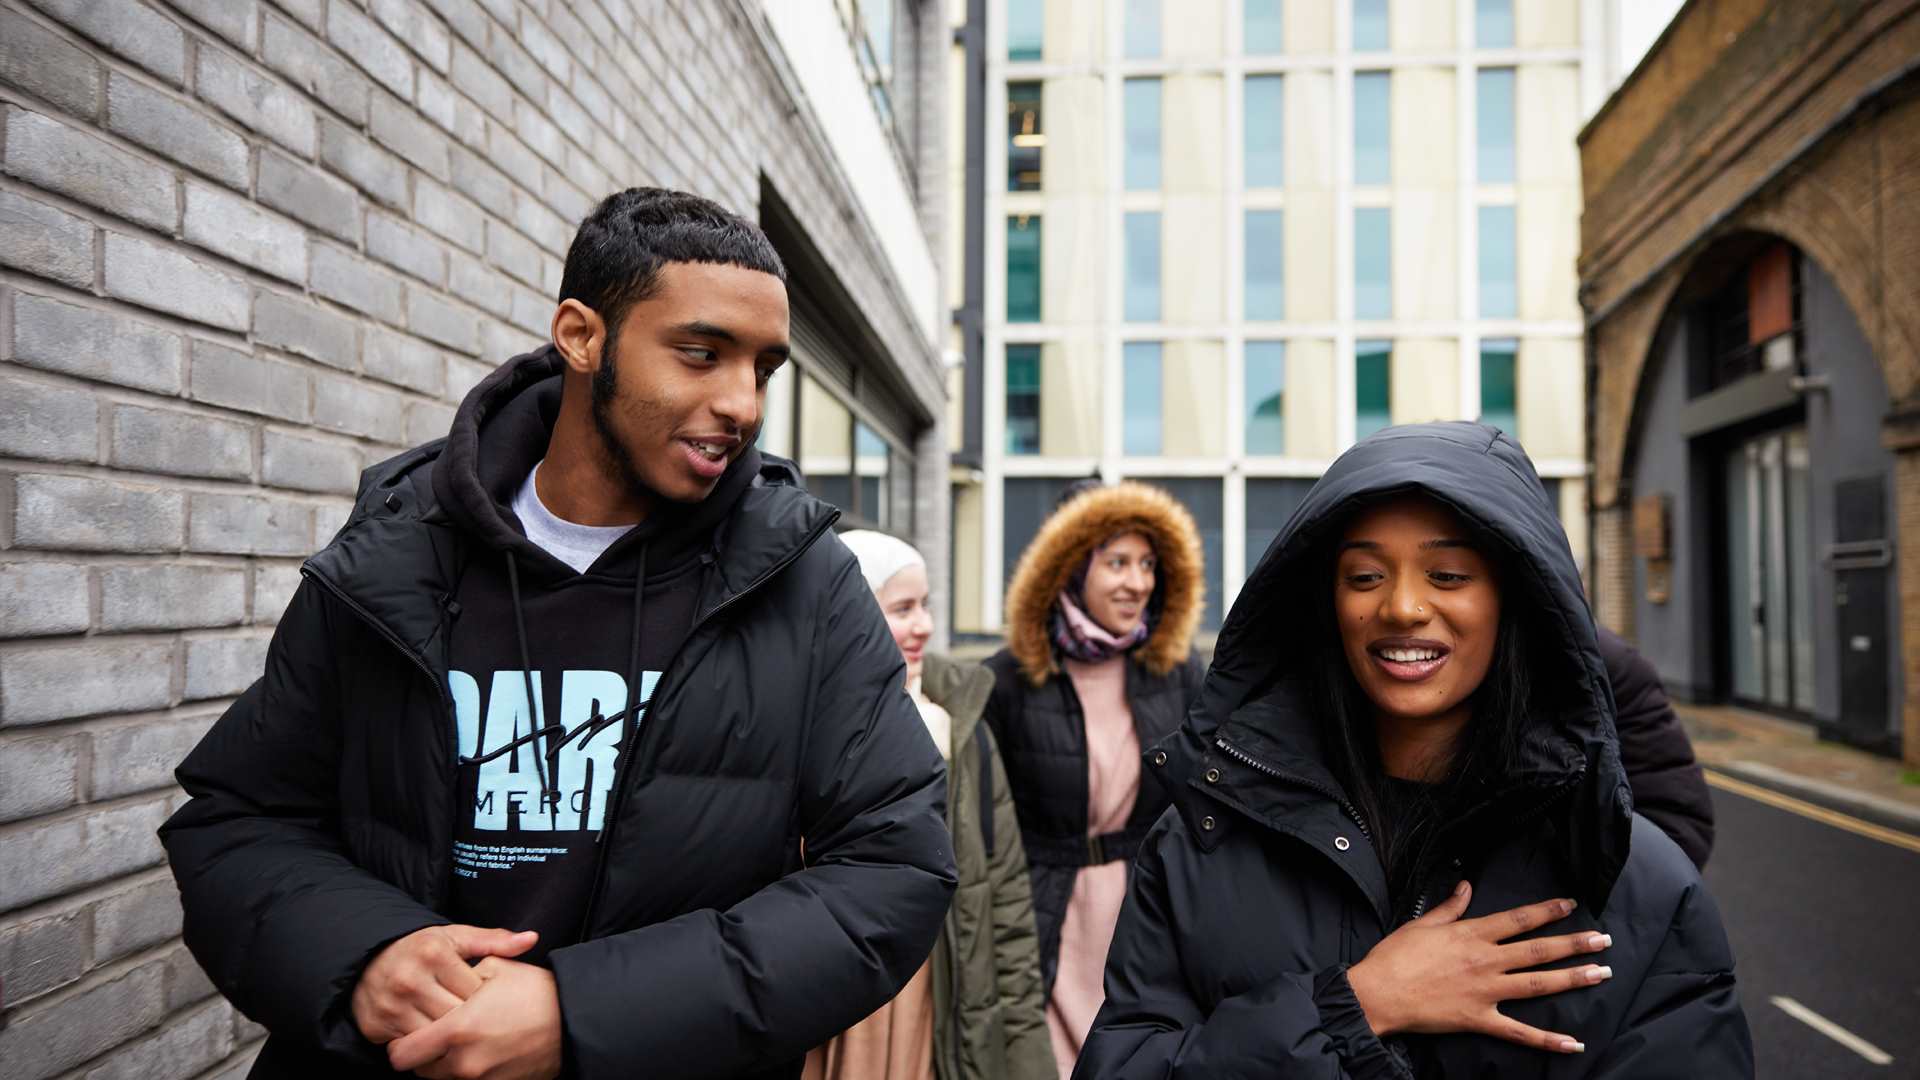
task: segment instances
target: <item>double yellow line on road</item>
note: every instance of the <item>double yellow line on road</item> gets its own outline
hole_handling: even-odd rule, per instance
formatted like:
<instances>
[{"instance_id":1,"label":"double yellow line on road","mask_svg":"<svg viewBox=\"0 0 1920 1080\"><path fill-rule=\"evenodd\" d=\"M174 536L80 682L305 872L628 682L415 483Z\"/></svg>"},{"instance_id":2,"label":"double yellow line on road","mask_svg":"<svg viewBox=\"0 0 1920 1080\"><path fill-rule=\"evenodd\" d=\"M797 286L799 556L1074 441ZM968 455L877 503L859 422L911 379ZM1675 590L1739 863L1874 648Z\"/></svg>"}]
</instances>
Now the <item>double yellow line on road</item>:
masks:
<instances>
[{"instance_id":1,"label":"double yellow line on road","mask_svg":"<svg viewBox=\"0 0 1920 1080\"><path fill-rule=\"evenodd\" d=\"M1709 784L1738 795L1847 831L1920 854L1920 837L1859 819L1727 775L1708 768L1703 770Z\"/></svg>"}]
</instances>

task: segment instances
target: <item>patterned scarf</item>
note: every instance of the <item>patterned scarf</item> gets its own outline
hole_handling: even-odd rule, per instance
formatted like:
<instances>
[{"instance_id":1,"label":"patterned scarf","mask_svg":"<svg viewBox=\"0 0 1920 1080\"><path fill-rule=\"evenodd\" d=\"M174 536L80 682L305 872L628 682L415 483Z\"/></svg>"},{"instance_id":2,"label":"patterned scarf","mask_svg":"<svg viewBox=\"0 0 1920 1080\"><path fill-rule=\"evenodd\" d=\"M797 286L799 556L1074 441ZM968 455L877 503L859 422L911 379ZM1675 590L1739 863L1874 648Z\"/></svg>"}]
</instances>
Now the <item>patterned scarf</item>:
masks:
<instances>
[{"instance_id":1,"label":"patterned scarf","mask_svg":"<svg viewBox=\"0 0 1920 1080\"><path fill-rule=\"evenodd\" d=\"M1086 563L1057 597L1049 618L1049 632L1052 644L1058 653L1067 658L1088 663L1098 663L1127 652L1148 638L1157 614L1157 606L1150 600L1140 623L1124 636L1114 636L1084 611L1084 587L1087 573L1104 548L1103 544L1089 555Z\"/></svg>"}]
</instances>

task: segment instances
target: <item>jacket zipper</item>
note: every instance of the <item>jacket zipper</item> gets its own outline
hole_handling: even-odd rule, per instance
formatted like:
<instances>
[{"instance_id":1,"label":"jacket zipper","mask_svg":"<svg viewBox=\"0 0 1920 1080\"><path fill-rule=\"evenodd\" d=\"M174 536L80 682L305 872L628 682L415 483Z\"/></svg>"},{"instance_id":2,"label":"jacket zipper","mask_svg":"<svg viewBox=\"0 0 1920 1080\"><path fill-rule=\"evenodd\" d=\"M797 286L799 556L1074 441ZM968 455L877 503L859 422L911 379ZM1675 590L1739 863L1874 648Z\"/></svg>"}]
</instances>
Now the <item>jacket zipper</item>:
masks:
<instances>
[{"instance_id":1,"label":"jacket zipper","mask_svg":"<svg viewBox=\"0 0 1920 1080\"><path fill-rule=\"evenodd\" d=\"M577 937L578 941L586 941L606 883L607 852L612 848L620 808L624 801L624 778L633 753L637 749L642 725L637 719L633 728L626 736L616 756L604 828L596 844L594 880ZM666 668L648 700L664 699L663 692L668 685L666 674L674 671L689 642L714 619L736 602L752 593L783 571L811 548L840 516L836 512L828 515L788 554L737 592L714 607L692 627Z\"/></svg>"},{"instance_id":2,"label":"jacket zipper","mask_svg":"<svg viewBox=\"0 0 1920 1080\"><path fill-rule=\"evenodd\" d=\"M1372 840L1369 827L1355 807L1332 788L1307 778L1287 773L1256 759L1228 743L1224 738L1216 736L1215 743L1216 747L1237 761L1274 778L1313 790L1336 802L1353 821L1371 844Z\"/></svg>"},{"instance_id":3,"label":"jacket zipper","mask_svg":"<svg viewBox=\"0 0 1920 1080\"><path fill-rule=\"evenodd\" d=\"M404 642L383 622L350 597L345 591L323 576L303 566L301 570L302 577L317 583L411 661L425 676L441 706L445 726L443 730L447 743L448 761L458 760L457 721L447 689L426 660ZM452 863L449 857L447 872L436 885L438 895L432 897L434 908L450 893L449 883Z\"/></svg>"},{"instance_id":4,"label":"jacket zipper","mask_svg":"<svg viewBox=\"0 0 1920 1080\"><path fill-rule=\"evenodd\" d=\"M1574 784L1578 778L1577 774L1573 779L1560 785L1545 798L1538 801L1526 811L1509 822L1509 828L1521 825L1542 814L1551 806L1572 791ZM1424 915L1429 894L1424 888L1417 899L1409 919L1417 919ZM1460 858L1454 858L1451 865L1458 871L1462 864Z\"/></svg>"}]
</instances>

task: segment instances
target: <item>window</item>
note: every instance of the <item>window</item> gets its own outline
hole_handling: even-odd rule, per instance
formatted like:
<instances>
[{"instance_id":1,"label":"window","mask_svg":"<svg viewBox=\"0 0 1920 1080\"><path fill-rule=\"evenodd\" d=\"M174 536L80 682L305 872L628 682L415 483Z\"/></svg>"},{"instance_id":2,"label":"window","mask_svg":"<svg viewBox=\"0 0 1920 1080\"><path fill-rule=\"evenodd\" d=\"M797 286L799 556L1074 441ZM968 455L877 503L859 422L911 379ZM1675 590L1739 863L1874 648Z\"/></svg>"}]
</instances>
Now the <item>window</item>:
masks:
<instances>
[{"instance_id":1,"label":"window","mask_svg":"<svg viewBox=\"0 0 1920 1080\"><path fill-rule=\"evenodd\" d=\"M1013 455L1038 454L1040 450L1041 345L1033 344L1006 346L1006 419L1007 453Z\"/></svg>"},{"instance_id":2,"label":"window","mask_svg":"<svg viewBox=\"0 0 1920 1080\"><path fill-rule=\"evenodd\" d=\"M756 445L762 452L789 458L795 457L793 442L795 395L795 381L799 376L793 362L781 366L768 383L761 414L761 425L756 437Z\"/></svg>"},{"instance_id":3,"label":"window","mask_svg":"<svg viewBox=\"0 0 1920 1080\"><path fill-rule=\"evenodd\" d=\"M1014 61L1036 61L1042 59L1045 22L1045 0L1006 0L1008 59Z\"/></svg>"},{"instance_id":4,"label":"window","mask_svg":"<svg viewBox=\"0 0 1920 1080\"><path fill-rule=\"evenodd\" d=\"M1392 249L1391 210L1383 207L1365 207L1354 210L1355 294L1355 318L1376 320L1389 319L1393 315L1392 292Z\"/></svg>"},{"instance_id":5,"label":"window","mask_svg":"<svg viewBox=\"0 0 1920 1080\"><path fill-rule=\"evenodd\" d=\"M1042 523L1052 514L1061 495L1082 478L1040 478L1010 477L1003 480L1003 552L1002 583L1009 582L1020 557L1037 533Z\"/></svg>"},{"instance_id":6,"label":"window","mask_svg":"<svg viewBox=\"0 0 1920 1080\"><path fill-rule=\"evenodd\" d=\"M1691 352L1698 357L1688 391L1695 394L1722 387L1765 370L1793 370L1799 365L1798 351L1802 285L1799 260L1792 246L1775 242L1764 249L1694 310L1699 342Z\"/></svg>"},{"instance_id":7,"label":"window","mask_svg":"<svg viewBox=\"0 0 1920 1080\"><path fill-rule=\"evenodd\" d=\"M1284 82L1280 75L1248 77L1244 83L1245 186L1251 188L1284 186L1284 128Z\"/></svg>"},{"instance_id":8,"label":"window","mask_svg":"<svg viewBox=\"0 0 1920 1080\"><path fill-rule=\"evenodd\" d=\"M1128 477L1135 480L1161 488L1186 507L1193 518L1201 536L1204 562L1206 607L1203 612L1202 627L1207 630L1218 630L1221 619L1221 589L1223 495L1222 484L1218 478L1166 478Z\"/></svg>"},{"instance_id":9,"label":"window","mask_svg":"<svg viewBox=\"0 0 1920 1080\"><path fill-rule=\"evenodd\" d=\"M1363 72L1354 76L1354 183L1364 185L1382 185L1391 182L1391 75L1386 72Z\"/></svg>"},{"instance_id":10,"label":"window","mask_svg":"<svg viewBox=\"0 0 1920 1080\"><path fill-rule=\"evenodd\" d=\"M1127 0L1125 15L1125 57L1130 58L1157 58L1161 52L1161 0Z\"/></svg>"},{"instance_id":11,"label":"window","mask_svg":"<svg viewBox=\"0 0 1920 1080\"><path fill-rule=\"evenodd\" d=\"M1356 343L1355 374L1356 440L1362 439L1391 425L1391 341L1361 341Z\"/></svg>"},{"instance_id":12,"label":"window","mask_svg":"<svg viewBox=\"0 0 1920 1080\"><path fill-rule=\"evenodd\" d=\"M859 492L858 513L884 529L894 527L891 501L892 485L888 482L892 471L892 447L864 422L856 420L854 432L854 471Z\"/></svg>"},{"instance_id":13,"label":"window","mask_svg":"<svg viewBox=\"0 0 1920 1080\"><path fill-rule=\"evenodd\" d=\"M1245 450L1246 454L1276 456L1285 454L1284 425L1285 343L1276 341L1246 342L1244 354L1246 419Z\"/></svg>"},{"instance_id":14,"label":"window","mask_svg":"<svg viewBox=\"0 0 1920 1080\"><path fill-rule=\"evenodd\" d=\"M1161 187L1161 81L1156 78L1125 79L1124 88L1125 145L1125 185L1128 190L1152 190Z\"/></svg>"},{"instance_id":15,"label":"window","mask_svg":"<svg viewBox=\"0 0 1920 1080\"><path fill-rule=\"evenodd\" d=\"M1042 154L1046 139L1041 124L1042 84L1038 82L1016 82L1008 84L1008 191L1036 191L1041 189Z\"/></svg>"},{"instance_id":16,"label":"window","mask_svg":"<svg viewBox=\"0 0 1920 1080\"><path fill-rule=\"evenodd\" d=\"M1042 239L1041 218L1031 215L1022 215L1008 218L1007 227L1006 318L1008 322L1037 322L1041 320L1041 243Z\"/></svg>"},{"instance_id":17,"label":"window","mask_svg":"<svg viewBox=\"0 0 1920 1080\"><path fill-rule=\"evenodd\" d=\"M854 510L851 442L852 438L852 415L844 403L821 382L808 375L801 374L801 408L799 465L809 491L830 504L850 513Z\"/></svg>"},{"instance_id":18,"label":"window","mask_svg":"<svg viewBox=\"0 0 1920 1080\"><path fill-rule=\"evenodd\" d=\"M1124 219L1125 286L1124 315L1128 322L1157 322L1161 319L1162 263L1162 237L1160 212L1126 212Z\"/></svg>"},{"instance_id":19,"label":"window","mask_svg":"<svg viewBox=\"0 0 1920 1080\"><path fill-rule=\"evenodd\" d=\"M1478 207L1479 288L1480 314L1482 318L1509 318L1517 316L1517 232L1515 207L1508 205Z\"/></svg>"},{"instance_id":20,"label":"window","mask_svg":"<svg viewBox=\"0 0 1920 1080\"><path fill-rule=\"evenodd\" d=\"M1517 358L1517 342L1513 339L1489 339L1482 341L1480 349L1480 420L1499 429L1518 439L1516 362Z\"/></svg>"},{"instance_id":21,"label":"window","mask_svg":"<svg viewBox=\"0 0 1920 1080\"><path fill-rule=\"evenodd\" d=\"M1509 184L1515 181L1516 164L1515 73L1513 68L1486 68L1478 70L1476 88L1477 180L1483 184Z\"/></svg>"},{"instance_id":22,"label":"window","mask_svg":"<svg viewBox=\"0 0 1920 1080\"><path fill-rule=\"evenodd\" d=\"M1475 39L1477 47L1485 49L1514 47L1514 28L1513 0L1476 0L1476 22Z\"/></svg>"},{"instance_id":23,"label":"window","mask_svg":"<svg viewBox=\"0 0 1920 1080\"><path fill-rule=\"evenodd\" d=\"M1285 318L1283 212L1276 210L1246 212L1244 234L1245 290L1245 318L1250 321L1278 321Z\"/></svg>"},{"instance_id":24,"label":"window","mask_svg":"<svg viewBox=\"0 0 1920 1080\"><path fill-rule=\"evenodd\" d=\"M1245 0L1243 11L1243 30L1244 52L1249 55L1274 55L1282 52L1284 46L1283 23L1283 0Z\"/></svg>"},{"instance_id":25,"label":"window","mask_svg":"<svg viewBox=\"0 0 1920 1080\"><path fill-rule=\"evenodd\" d=\"M1381 51L1390 48L1389 9L1389 0L1353 0L1353 50L1358 51ZM1416 0L1416 2L1430 2L1430 0Z\"/></svg>"},{"instance_id":26,"label":"window","mask_svg":"<svg viewBox=\"0 0 1920 1080\"><path fill-rule=\"evenodd\" d=\"M1245 563L1250 573L1257 568L1262 557L1311 490L1315 481L1303 478L1251 479L1245 481Z\"/></svg>"},{"instance_id":27,"label":"window","mask_svg":"<svg viewBox=\"0 0 1920 1080\"><path fill-rule=\"evenodd\" d=\"M1162 346L1155 342L1128 342L1123 347L1123 452L1130 456L1159 456L1163 448L1161 413L1162 381Z\"/></svg>"}]
</instances>

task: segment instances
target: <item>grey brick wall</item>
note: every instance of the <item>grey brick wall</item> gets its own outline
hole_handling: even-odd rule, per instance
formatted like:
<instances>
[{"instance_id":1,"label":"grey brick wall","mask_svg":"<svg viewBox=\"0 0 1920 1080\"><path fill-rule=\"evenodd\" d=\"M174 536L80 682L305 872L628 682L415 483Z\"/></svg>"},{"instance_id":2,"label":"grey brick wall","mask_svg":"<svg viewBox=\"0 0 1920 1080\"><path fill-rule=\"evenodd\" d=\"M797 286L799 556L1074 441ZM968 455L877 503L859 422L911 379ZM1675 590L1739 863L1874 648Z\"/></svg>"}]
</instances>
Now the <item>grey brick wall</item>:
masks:
<instances>
[{"instance_id":1,"label":"grey brick wall","mask_svg":"<svg viewBox=\"0 0 1920 1080\"><path fill-rule=\"evenodd\" d=\"M606 192L638 182L692 188L754 217L764 183L795 211L911 385L939 384L933 343L922 339L821 129L818 107L803 101L753 0L0 0L0 1037L0 1069L9 1079L241 1076L264 1034L218 997L179 943L180 909L154 830L181 801L170 770L260 669L272 627L298 583L298 564L343 522L360 468L444 431L456 401L498 361L542 339L574 224ZM921 537L931 556L946 551L943 437L922 434ZM930 0L923 25L932 48L920 108L939 107L944 13ZM917 168L925 228L940 228L939 161Z\"/></svg>"}]
</instances>

